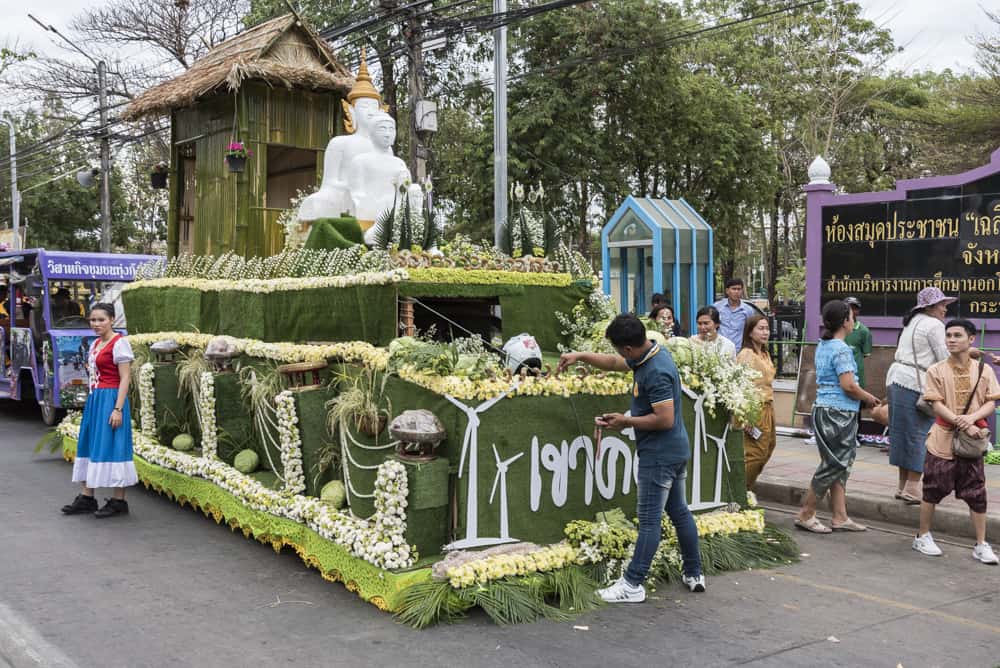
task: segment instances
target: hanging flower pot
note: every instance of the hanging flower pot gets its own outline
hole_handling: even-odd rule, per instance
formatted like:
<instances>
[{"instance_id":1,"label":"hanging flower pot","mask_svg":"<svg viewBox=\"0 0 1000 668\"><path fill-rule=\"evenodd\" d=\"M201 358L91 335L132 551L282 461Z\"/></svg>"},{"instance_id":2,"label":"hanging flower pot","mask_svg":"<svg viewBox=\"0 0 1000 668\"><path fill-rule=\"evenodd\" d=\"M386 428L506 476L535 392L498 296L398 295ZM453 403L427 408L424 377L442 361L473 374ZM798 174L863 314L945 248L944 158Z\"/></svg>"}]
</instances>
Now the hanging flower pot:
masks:
<instances>
[{"instance_id":1,"label":"hanging flower pot","mask_svg":"<svg viewBox=\"0 0 1000 668\"><path fill-rule=\"evenodd\" d=\"M243 172L245 169L246 159L252 155L252 151L247 148L243 142L237 141L230 143L227 148L225 156L228 167L231 172Z\"/></svg>"},{"instance_id":2,"label":"hanging flower pot","mask_svg":"<svg viewBox=\"0 0 1000 668\"><path fill-rule=\"evenodd\" d=\"M168 171L168 165L164 162L160 162L155 166L150 174L151 185L153 189L167 189Z\"/></svg>"}]
</instances>

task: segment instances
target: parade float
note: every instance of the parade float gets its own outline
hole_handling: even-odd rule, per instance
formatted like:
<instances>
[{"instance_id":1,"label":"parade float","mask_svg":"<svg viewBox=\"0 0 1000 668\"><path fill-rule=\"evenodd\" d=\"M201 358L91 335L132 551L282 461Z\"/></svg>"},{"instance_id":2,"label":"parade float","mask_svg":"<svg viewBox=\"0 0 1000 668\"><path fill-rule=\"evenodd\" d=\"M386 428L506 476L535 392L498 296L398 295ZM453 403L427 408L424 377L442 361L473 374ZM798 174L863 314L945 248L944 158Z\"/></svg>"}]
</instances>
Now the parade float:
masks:
<instances>
[{"instance_id":1,"label":"parade float","mask_svg":"<svg viewBox=\"0 0 1000 668\"><path fill-rule=\"evenodd\" d=\"M621 573L636 539L635 502L637 461L633 433L595 433L594 416L627 409L632 389L630 375L573 369L558 376L552 370L563 348L601 349L605 323L616 312L584 259L559 240L557 226L544 212L544 190L516 188L502 248L441 234L441 225L426 205L428 184L413 184L388 147L394 128L363 66L342 104L344 126L325 148L321 186L280 221L283 249L266 257L232 244L233 236L208 241L200 253L182 253L176 236L170 259L144 266L123 293L133 350L133 427L136 464L142 484L276 549L291 548L326 579L343 583L362 598L418 627L453 619L478 606L499 623L565 618L597 605L594 590ZM697 518L706 572L784 564L798 555L791 539L767 525L745 486L740 424L760 410L750 371L676 338L668 342L685 382L682 417L692 441L687 496ZM320 54L310 66L330 72L330 96L339 95L340 71L308 27L285 16L253 29L262 44L305 44ZM666 519L652 573L665 581L679 577L680 557L672 527ZM59 427L65 454L72 458L80 416L71 414ZM268 47L262 47L247 75L268 79ZM275 69L287 81L323 82ZM247 172L227 175L237 194ZM250 145L257 156L269 148Z\"/></svg>"}]
</instances>

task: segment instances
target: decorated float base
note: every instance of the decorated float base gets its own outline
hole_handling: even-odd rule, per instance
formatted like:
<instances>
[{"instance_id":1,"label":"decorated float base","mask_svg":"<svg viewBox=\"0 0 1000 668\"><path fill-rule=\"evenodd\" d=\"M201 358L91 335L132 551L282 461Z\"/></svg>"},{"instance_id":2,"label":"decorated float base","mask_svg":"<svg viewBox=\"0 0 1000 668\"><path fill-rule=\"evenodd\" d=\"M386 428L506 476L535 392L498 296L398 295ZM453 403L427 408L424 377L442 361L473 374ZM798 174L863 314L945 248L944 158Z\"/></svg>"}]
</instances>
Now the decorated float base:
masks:
<instances>
[{"instance_id":1,"label":"decorated float base","mask_svg":"<svg viewBox=\"0 0 1000 668\"><path fill-rule=\"evenodd\" d=\"M477 606L499 624L531 622L543 618L561 622L602 605L595 590L624 573L636 536L635 525L618 509L597 514L597 521L575 520L565 527L566 541L546 546L523 543L490 548L480 553L458 552L444 558L424 559L428 565L395 571L378 567L298 521L256 510L210 480L185 474L150 462L137 454L134 459L141 484L183 506L189 506L248 538L271 546L277 553L288 547L327 581L343 583L347 589L383 611L395 613L402 622L418 628L458 619ZM704 574L709 576L725 571L782 566L798 560L798 548L790 537L765 523L763 510L753 507L746 510L724 510L696 515ZM664 516L662 542L652 565L650 583L680 580L681 560L673 528ZM74 437L65 434L61 440L63 457L72 463L78 446ZM72 415L58 429L63 434L75 433ZM135 439L149 442L137 429ZM748 505L756 505L752 494L747 495Z\"/></svg>"}]
</instances>

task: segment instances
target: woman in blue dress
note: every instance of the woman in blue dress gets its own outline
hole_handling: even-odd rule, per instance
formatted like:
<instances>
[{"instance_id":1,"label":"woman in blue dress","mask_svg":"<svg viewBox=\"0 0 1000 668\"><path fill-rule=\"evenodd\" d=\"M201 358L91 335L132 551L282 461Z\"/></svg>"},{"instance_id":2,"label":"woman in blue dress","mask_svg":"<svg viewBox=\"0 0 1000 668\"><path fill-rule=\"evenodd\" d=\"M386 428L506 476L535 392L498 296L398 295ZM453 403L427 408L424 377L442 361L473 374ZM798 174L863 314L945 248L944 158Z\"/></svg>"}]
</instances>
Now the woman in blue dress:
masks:
<instances>
[{"instance_id":1,"label":"woman in blue dress","mask_svg":"<svg viewBox=\"0 0 1000 668\"><path fill-rule=\"evenodd\" d=\"M138 478L133 461L130 407L128 396L131 363L135 358L126 338L113 330L114 306L100 303L91 308L88 321L98 338L90 345L88 357L90 391L84 408L73 471L72 480L82 484L81 493L69 504L61 508L65 515L91 513L98 519L128 513L128 505L125 499L125 488L137 484ZM95 488L113 488L113 496L99 509L94 494Z\"/></svg>"},{"instance_id":2,"label":"woman in blue dress","mask_svg":"<svg viewBox=\"0 0 1000 668\"><path fill-rule=\"evenodd\" d=\"M868 406L878 405L880 401L858 385L856 364L852 350L843 340L854 328L854 316L850 307L843 301L833 300L824 305L822 312L824 332L815 354L817 392L812 414L812 422L821 461L814 474L808 492L795 522L796 527L816 533L829 533L833 530L846 531L865 531L866 527L849 519L846 507L846 484L855 458L857 445L857 416L862 403ZM831 496L831 528L822 524L815 515L817 503L829 491Z\"/></svg>"}]
</instances>

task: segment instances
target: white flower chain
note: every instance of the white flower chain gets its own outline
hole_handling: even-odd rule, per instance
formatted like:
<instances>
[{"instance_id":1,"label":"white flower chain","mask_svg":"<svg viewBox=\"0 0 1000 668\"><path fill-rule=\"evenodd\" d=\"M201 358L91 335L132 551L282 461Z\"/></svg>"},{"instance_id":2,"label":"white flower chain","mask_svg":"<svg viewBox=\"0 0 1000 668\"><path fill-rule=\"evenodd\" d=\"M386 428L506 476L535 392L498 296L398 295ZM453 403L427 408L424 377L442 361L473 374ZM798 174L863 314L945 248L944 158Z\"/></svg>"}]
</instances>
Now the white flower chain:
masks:
<instances>
[{"instance_id":1,"label":"white flower chain","mask_svg":"<svg viewBox=\"0 0 1000 668\"><path fill-rule=\"evenodd\" d=\"M201 377L199 400L199 414L201 422L202 440L202 457L208 460L217 460L218 439L215 407L216 401L214 386L214 375L210 372L204 372Z\"/></svg>"},{"instance_id":2,"label":"white flower chain","mask_svg":"<svg viewBox=\"0 0 1000 668\"><path fill-rule=\"evenodd\" d=\"M156 437L155 393L154 384L155 369L153 365L148 362L140 366L138 377L138 387L140 402L140 418L141 432L147 436Z\"/></svg>"},{"instance_id":3,"label":"white flower chain","mask_svg":"<svg viewBox=\"0 0 1000 668\"><path fill-rule=\"evenodd\" d=\"M364 273L342 276L315 276L296 278L257 279L251 278L239 280L168 277L150 279L126 284L122 290L144 288L191 288L206 292L232 291L265 294L282 291L294 291L321 288L343 288L357 286L374 286L396 284L409 278L405 269L394 269L389 271Z\"/></svg>"},{"instance_id":4,"label":"white flower chain","mask_svg":"<svg viewBox=\"0 0 1000 668\"><path fill-rule=\"evenodd\" d=\"M410 567L418 557L415 549L405 542L408 483L405 467L397 460L389 460L379 466L375 486L375 501L376 513L371 520L359 520L313 497L270 489L220 460L194 456L162 446L154 439L134 432L134 453L146 461L187 475L205 478L231 493L247 507L303 524L327 539L348 549L352 555L381 568L398 569ZM58 427L59 433L71 438L78 438L80 414L70 414Z\"/></svg>"},{"instance_id":5,"label":"white flower chain","mask_svg":"<svg viewBox=\"0 0 1000 668\"><path fill-rule=\"evenodd\" d=\"M291 494L300 494L305 491L305 477L303 471L303 457L301 447L301 440L293 394L287 390L278 394L274 400L275 404L280 445L280 452L285 481L284 490Z\"/></svg>"}]
</instances>

